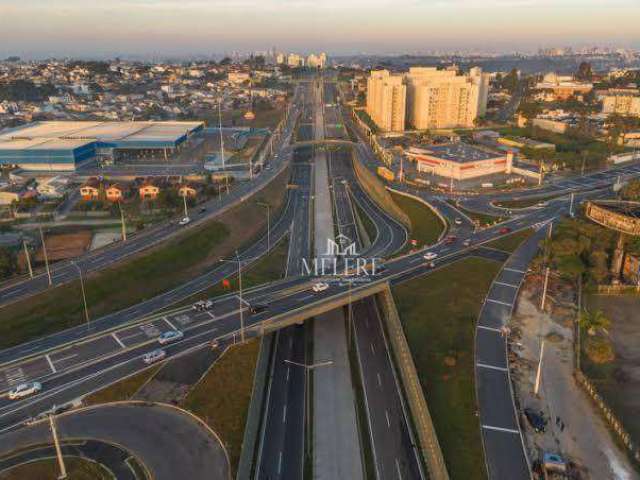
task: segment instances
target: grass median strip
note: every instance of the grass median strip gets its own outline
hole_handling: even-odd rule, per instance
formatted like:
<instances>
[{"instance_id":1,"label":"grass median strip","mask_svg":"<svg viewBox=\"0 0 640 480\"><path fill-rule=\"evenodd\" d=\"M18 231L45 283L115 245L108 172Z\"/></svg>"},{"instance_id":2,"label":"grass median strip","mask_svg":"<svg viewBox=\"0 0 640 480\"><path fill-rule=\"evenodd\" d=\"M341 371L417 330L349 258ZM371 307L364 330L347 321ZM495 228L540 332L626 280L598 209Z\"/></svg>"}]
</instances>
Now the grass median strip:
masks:
<instances>
[{"instance_id":1,"label":"grass median strip","mask_svg":"<svg viewBox=\"0 0 640 480\"><path fill-rule=\"evenodd\" d=\"M411 239L418 242L417 248L436 243L445 228L445 226L442 221L434 211L420 202L409 197L399 194L391 192L391 196L393 200L408 216L411 222Z\"/></svg>"},{"instance_id":2,"label":"grass median strip","mask_svg":"<svg viewBox=\"0 0 640 480\"><path fill-rule=\"evenodd\" d=\"M533 229L526 229L512 234L506 235L484 245L487 247L496 249L511 253L515 251L521 244L533 234Z\"/></svg>"},{"instance_id":3,"label":"grass median strip","mask_svg":"<svg viewBox=\"0 0 640 480\"><path fill-rule=\"evenodd\" d=\"M59 468L56 459L44 459L21 465L4 472L0 476L0 480L42 480L58 478ZM113 476L105 468L98 464L88 460L75 457L66 457L65 464L69 480L112 480Z\"/></svg>"},{"instance_id":4,"label":"grass median strip","mask_svg":"<svg viewBox=\"0 0 640 480\"><path fill-rule=\"evenodd\" d=\"M160 366L147 369L128 378L111 385L86 397L83 402L85 406L130 400L137 391L158 372Z\"/></svg>"},{"instance_id":5,"label":"grass median strip","mask_svg":"<svg viewBox=\"0 0 640 480\"><path fill-rule=\"evenodd\" d=\"M474 337L475 325L485 296L493 279L500 269L499 263L477 258L470 258L455 263L424 277L409 281L393 289L394 296L435 427L451 478L455 480L486 479L484 461L480 437L480 429L476 411L474 380Z\"/></svg>"}]
</instances>

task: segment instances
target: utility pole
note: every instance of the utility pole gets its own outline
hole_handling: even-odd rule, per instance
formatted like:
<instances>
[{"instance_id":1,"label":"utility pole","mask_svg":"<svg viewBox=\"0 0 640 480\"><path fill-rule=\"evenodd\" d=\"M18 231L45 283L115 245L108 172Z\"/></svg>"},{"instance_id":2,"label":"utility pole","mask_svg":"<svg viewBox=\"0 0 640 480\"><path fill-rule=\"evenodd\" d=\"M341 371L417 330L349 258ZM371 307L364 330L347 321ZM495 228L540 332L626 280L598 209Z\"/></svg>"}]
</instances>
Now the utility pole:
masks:
<instances>
[{"instance_id":1,"label":"utility pole","mask_svg":"<svg viewBox=\"0 0 640 480\"><path fill-rule=\"evenodd\" d=\"M219 123L220 146L222 169L224 170L226 169L225 165L224 148L224 144L222 132L222 126L221 107L222 99L221 97L218 103Z\"/></svg>"},{"instance_id":2,"label":"utility pole","mask_svg":"<svg viewBox=\"0 0 640 480\"><path fill-rule=\"evenodd\" d=\"M84 283L83 278L82 271L79 265L75 261L71 261L71 264L77 269L79 277L83 302L84 307L85 319L87 326L87 330L91 329L90 328L90 320L87 301L86 298Z\"/></svg>"},{"instance_id":3,"label":"utility pole","mask_svg":"<svg viewBox=\"0 0 640 480\"><path fill-rule=\"evenodd\" d=\"M544 312L544 308L545 306L548 283L550 273L550 269L549 262L550 262L549 255L550 254L549 250L550 246L548 245L545 259L547 264L546 268L541 301L541 311ZM548 237L548 242L550 242L552 237L552 232L553 222L550 222L549 224Z\"/></svg>"},{"instance_id":4,"label":"utility pole","mask_svg":"<svg viewBox=\"0 0 640 480\"><path fill-rule=\"evenodd\" d=\"M257 205L261 206L266 208L267 214L267 253L269 253L271 249L270 236L270 210L271 206L267 203L261 202L257 202Z\"/></svg>"},{"instance_id":5,"label":"utility pole","mask_svg":"<svg viewBox=\"0 0 640 480\"><path fill-rule=\"evenodd\" d=\"M60 471L58 478L58 480L65 480L67 477L67 473L58 437L54 419L54 415L49 415L50 427L52 433L58 464Z\"/></svg>"},{"instance_id":6,"label":"utility pole","mask_svg":"<svg viewBox=\"0 0 640 480\"><path fill-rule=\"evenodd\" d=\"M574 193L571 193L570 200L570 206L569 215L572 217L574 217L573 207L574 203Z\"/></svg>"},{"instance_id":7,"label":"utility pole","mask_svg":"<svg viewBox=\"0 0 640 480\"><path fill-rule=\"evenodd\" d=\"M537 371L535 384L534 389L534 393L537 397L538 394L541 381L542 366L544 351L544 345L545 343L544 338L541 342L540 351L539 361Z\"/></svg>"},{"instance_id":8,"label":"utility pole","mask_svg":"<svg viewBox=\"0 0 640 480\"><path fill-rule=\"evenodd\" d=\"M126 227L124 213L122 207L121 202L118 202L119 209L121 218L122 241L124 242L127 240Z\"/></svg>"},{"instance_id":9,"label":"utility pole","mask_svg":"<svg viewBox=\"0 0 640 480\"><path fill-rule=\"evenodd\" d=\"M235 259L221 259L222 262L237 263L238 269L239 295L239 307L240 325L240 329L241 343L245 343L245 332L244 311L243 304L244 302L242 297L243 293L242 286L242 260L240 259L238 251L236 250L235 254ZM249 261L253 259L247 259L244 261Z\"/></svg>"},{"instance_id":10,"label":"utility pole","mask_svg":"<svg viewBox=\"0 0 640 480\"><path fill-rule=\"evenodd\" d=\"M184 213L184 217L187 218L188 218L188 212L186 198L187 197L186 190L185 190L183 195Z\"/></svg>"},{"instance_id":11,"label":"utility pole","mask_svg":"<svg viewBox=\"0 0 640 480\"><path fill-rule=\"evenodd\" d=\"M42 229L41 225L38 226L43 250L43 256L45 261L45 265L48 278L48 283L50 287L52 284L52 278L49 265L47 252L46 250L46 246Z\"/></svg>"},{"instance_id":12,"label":"utility pole","mask_svg":"<svg viewBox=\"0 0 640 480\"><path fill-rule=\"evenodd\" d=\"M23 246L26 260L30 278L34 278L31 261L28 249L26 243L23 238Z\"/></svg>"}]
</instances>

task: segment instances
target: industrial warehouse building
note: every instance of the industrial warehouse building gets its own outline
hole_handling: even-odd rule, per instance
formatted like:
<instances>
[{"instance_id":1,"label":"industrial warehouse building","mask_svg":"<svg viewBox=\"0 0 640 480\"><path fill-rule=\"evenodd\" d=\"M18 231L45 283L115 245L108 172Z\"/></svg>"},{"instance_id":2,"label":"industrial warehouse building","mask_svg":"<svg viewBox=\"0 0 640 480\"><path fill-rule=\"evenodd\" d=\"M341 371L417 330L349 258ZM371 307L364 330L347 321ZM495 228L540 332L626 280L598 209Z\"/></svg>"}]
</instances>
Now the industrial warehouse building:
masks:
<instances>
[{"instance_id":1,"label":"industrial warehouse building","mask_svg":"<svg viewBox=\"0 0 640 480\"><path fill-rule=\"evenodd\" d=\"M492 152L462 143L454 143L443 145L420 147L410 147L406 153L409 160L416 161L418 171L456 180L467 180L498 173L511 174L513 166L513 156L512 152L502 153Z\"/></svg>"},{"instance_id":2,"label":"industrial warehouse building","mask_svg":"<svg viewBox=\"0 0 640 480\"><path fill-rule=\"evenodd\" d=\"M83 121L46 121L35 123L0 133L0 165L15 165L27 170L73 171L78 165L91 159L108 160L140 156L158 156L164 158L183 146L191 135L202 130L205 125L201 122L105 122Z\"/></svg>"}]
</instances>

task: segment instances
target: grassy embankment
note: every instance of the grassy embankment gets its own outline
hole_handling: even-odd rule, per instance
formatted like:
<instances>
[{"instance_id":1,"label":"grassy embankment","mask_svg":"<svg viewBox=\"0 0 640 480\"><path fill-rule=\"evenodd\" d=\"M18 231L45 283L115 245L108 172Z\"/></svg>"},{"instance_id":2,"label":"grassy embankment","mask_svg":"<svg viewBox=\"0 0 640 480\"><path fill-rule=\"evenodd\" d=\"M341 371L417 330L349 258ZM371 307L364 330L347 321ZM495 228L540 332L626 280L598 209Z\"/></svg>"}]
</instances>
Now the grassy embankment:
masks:
<instances>
[{"instance_id":1,"label":"grassy embankment","mask_svg":"<svg viewBox=\"0 0 640 480\"><path fill-rule=\"evenodd\" d=\"M515 251L523 242L533 234L533 229L526 229L518 232L503 236L500 238L484 245L487 247L492 248L510 253Z\"/></svg>"},{"instance_id":2,"label":"grassy embankment","mask_svg":"<svg viewBox=\"0 0 640 480\"><path fill-rule=\"evenodd\" d=\"M232 254L236 249L262 233L266 223L264 208L255 203L259 201L269 203L275 212L281 207L288 178L287 171L254 197L256 202L249 201L235 207L216 219L150 251L85 278L85 288L91 317L95 318L122 309L170 289L209 269L222 257ZM0 325L0 349L77 325L84 321L79 282L73 282L1 308L3 321Z\"/></svg>"},{"instance_id":3,"label":"grassy embankment","mask_svg":"<svg viewBox=\"0 0 640 480\"><path fill-rule=\"evenodd\" d=\"M418 201L400 194L391 192L391 197L396 204L402 209L409 218L411 222L410 239L416 240L418 244L416 248L419 248L436 243L438 239L444 230L445 226L439 216L434 213L430 208ZM405 249L412 248L409 244Z\"/></svg>"},{"instance_id":4,"label":"grassy embankment","mask_svg":"<svg viewBox=\"0 0 640 480\"><path fill-rule=\"evenodd\" d=\"M486 479L478 418L475 414L476 408L474 380L473 346L475 326L483 300L493 279L499 270L501 264L482 259L469 258L450 265L427 276L409 281L393 289L394 296L424 391L451 478L455 480Z\"/></svg>"},{"instance_id":5,"label":"grassy embankment","mask_svg":"<svg viewBox=\"0 0 640 480\"><path fill-rule=\"evenodd\" d=\"M447 200L448 204L449 203L463 213L473 221L479 226L483 227L492 225L504 221L503 217L488 215L483 213L472 211L462 208L457 205L455 201L451 200Z\"/></svg>"}]
</instances>

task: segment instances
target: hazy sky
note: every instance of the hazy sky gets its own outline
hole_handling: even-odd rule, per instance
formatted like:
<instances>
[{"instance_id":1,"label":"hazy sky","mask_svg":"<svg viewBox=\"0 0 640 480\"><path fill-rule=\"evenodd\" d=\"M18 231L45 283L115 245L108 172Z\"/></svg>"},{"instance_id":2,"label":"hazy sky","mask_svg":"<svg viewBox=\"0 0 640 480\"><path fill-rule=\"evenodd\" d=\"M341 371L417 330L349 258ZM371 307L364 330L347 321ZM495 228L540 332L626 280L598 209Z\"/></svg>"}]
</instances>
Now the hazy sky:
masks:
<instances>
[{"instance_id":1,"label":"hazy sky","mask_svg":"<svg viewBox=\"0 0 640 480\"><path fill-rule=\"evenodd\" d=\"M332 54L363 52L378 53L419 52L437 49L491 50L495 51L534 50L542 46L585 45L608 45L640 47L640 0L0 0L0 56L15 54L25 57L61 56L166 55L203 54L266 49L274 46L284 50L325 50Z\"/></svg>"}]
</instances>

